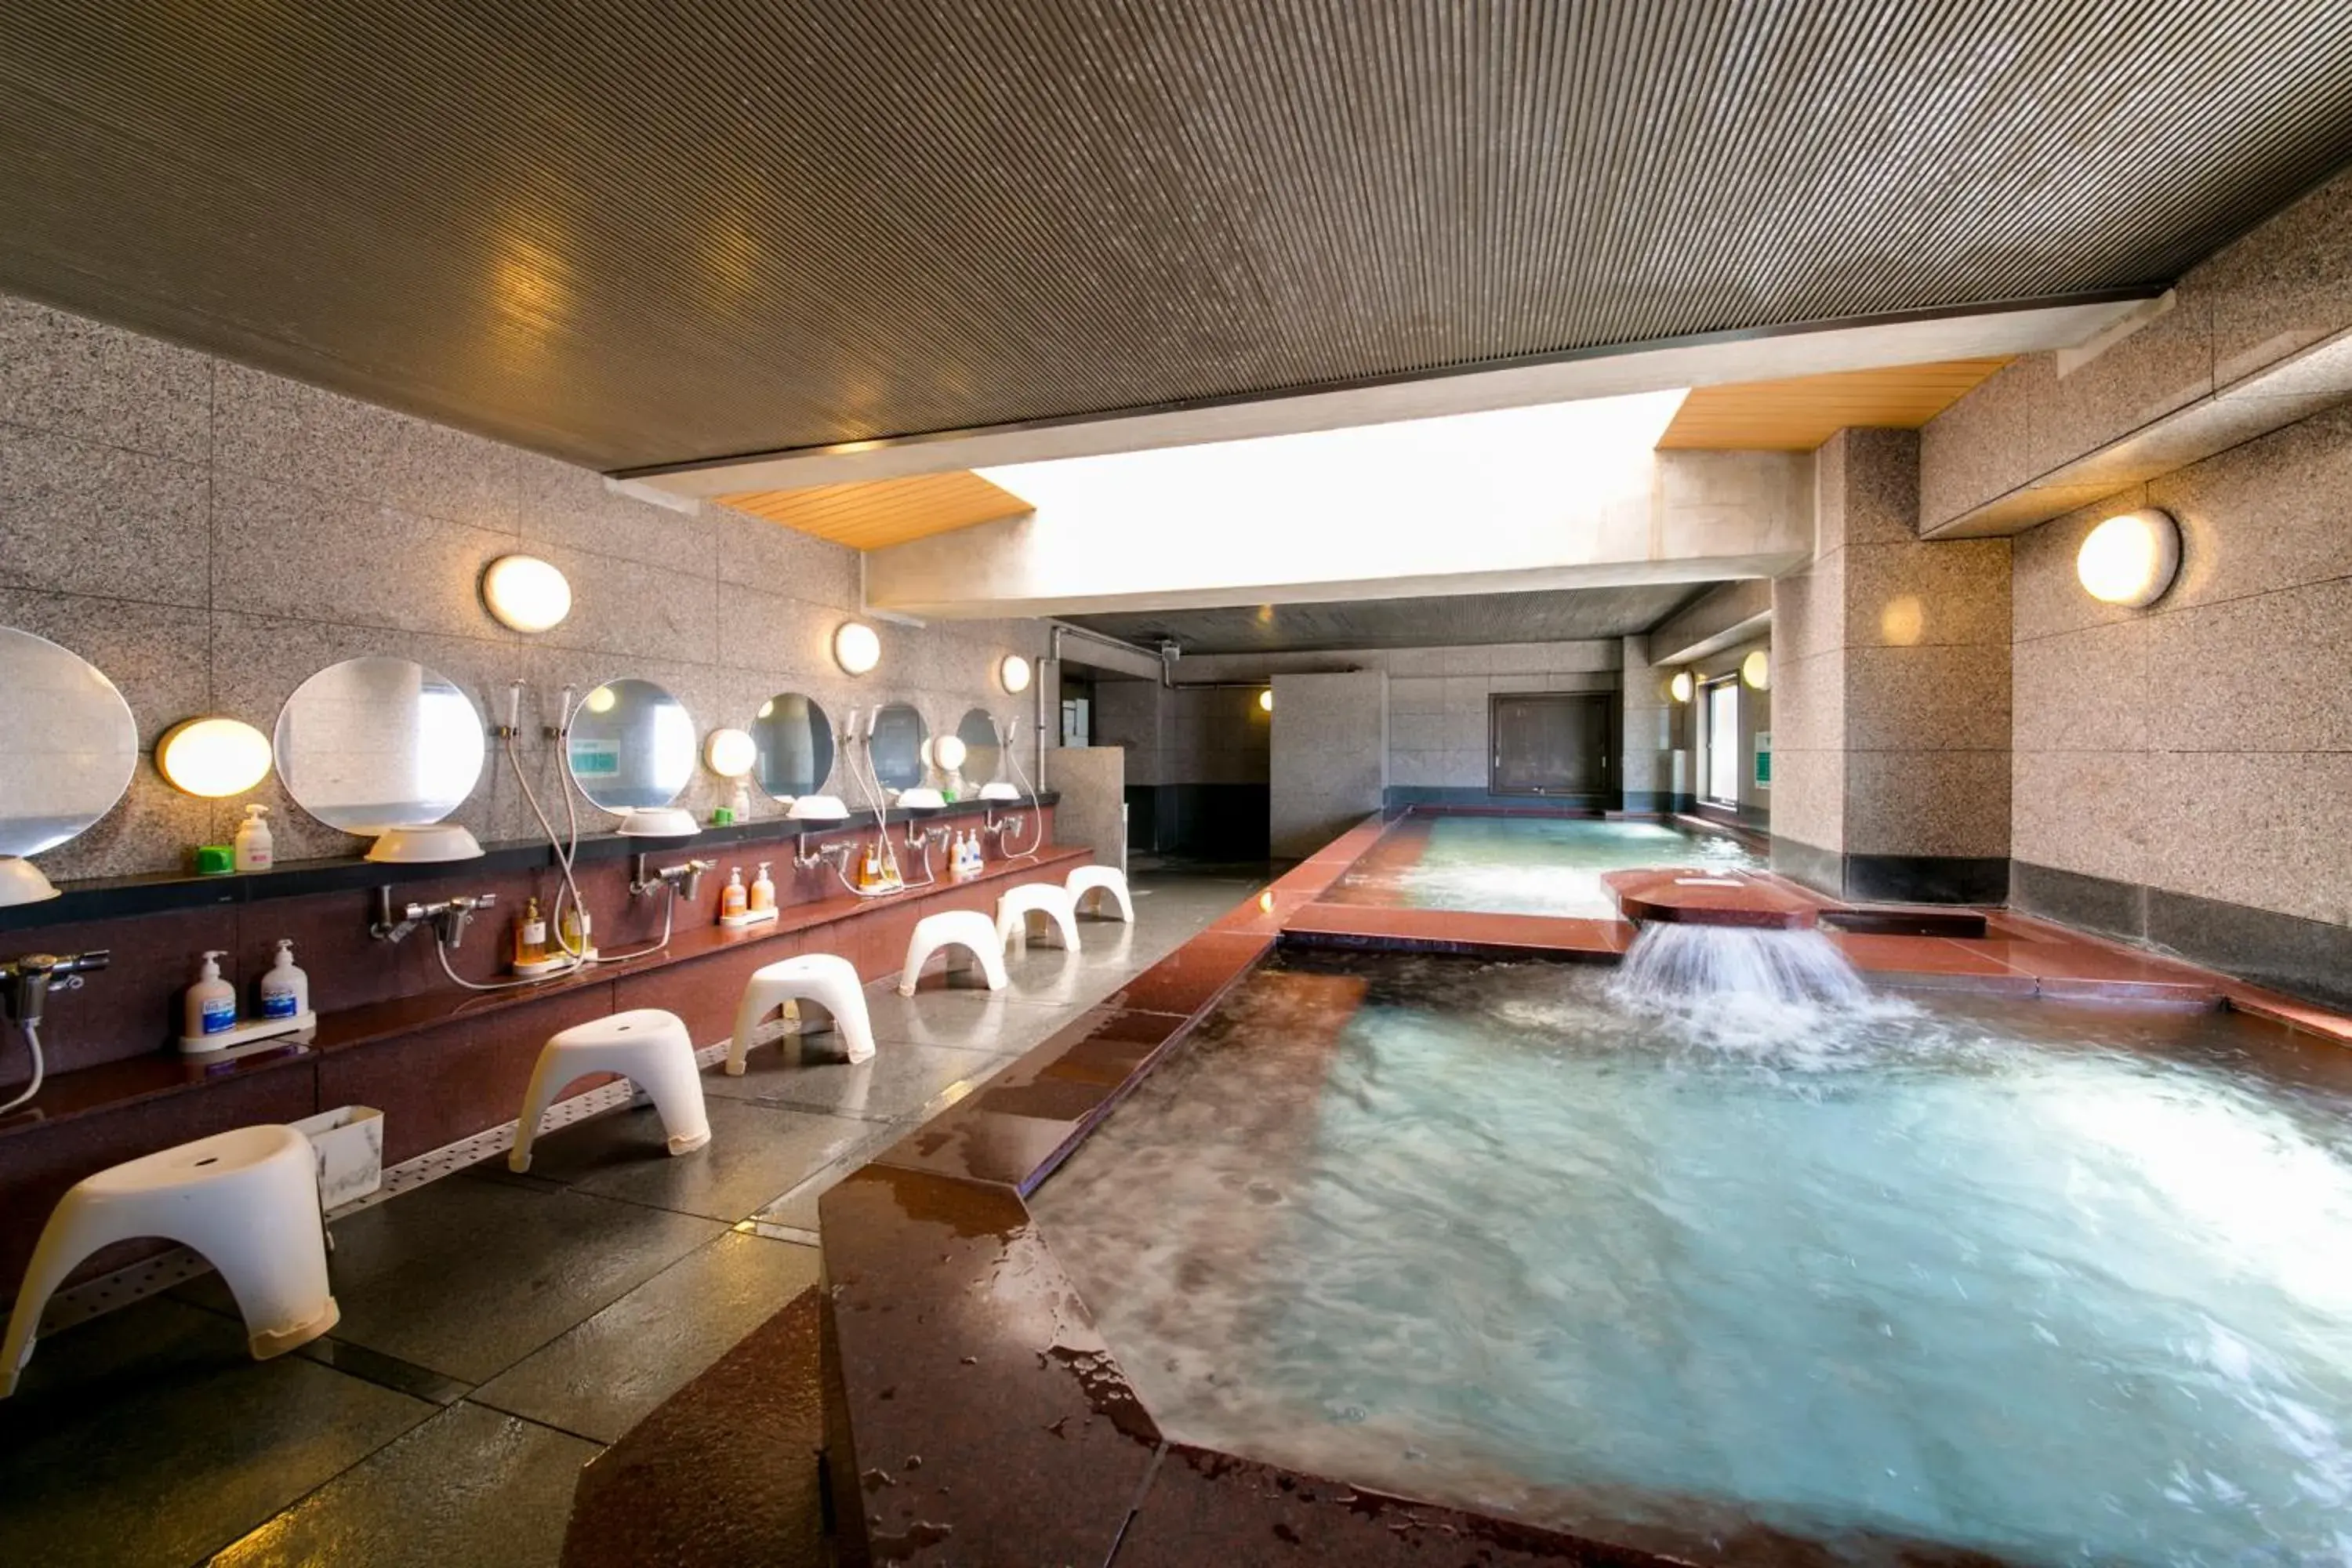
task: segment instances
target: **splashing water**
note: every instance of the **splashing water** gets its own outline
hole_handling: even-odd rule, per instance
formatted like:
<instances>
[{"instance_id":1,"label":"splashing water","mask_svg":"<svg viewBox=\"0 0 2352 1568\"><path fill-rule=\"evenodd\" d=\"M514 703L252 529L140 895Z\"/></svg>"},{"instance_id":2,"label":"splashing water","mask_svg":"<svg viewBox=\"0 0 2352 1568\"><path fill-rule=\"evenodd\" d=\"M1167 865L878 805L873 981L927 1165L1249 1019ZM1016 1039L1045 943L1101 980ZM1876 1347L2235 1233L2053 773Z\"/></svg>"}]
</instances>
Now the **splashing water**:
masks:
<instances>
[{"instance_id":1,"label":"splashing water","mask_svg":"<svg viewBox=\"0 0 2352 1568\"><path fill-rule=\"evenodd\" d=\"M1714 1561L1755 1525L1821 1542L1823 1560L1891 1563L1919 1542L2051 1565L2352 1563L2352 1077L2335 1048L2216 1015L1940 994L1913 1005L1792 981L1793 992L1620 987L1597 969L1423 957L1290 954L1253 976L1031 1201L1040 1224L1165 1433L1306 1471ZM1699 973L1773 973L1806 942L1664 931L1657 963L1717 948Z\"/></svg>"},{"instance_id":2,"label":"splashing water","mask_svg":"<svg viewBox=\"0 0 2352 1568\"><path fill-rule=\"evenodd\" d=\"M1859 974L1826 936L1817 931L1754 929L1706 924L1667 922L1643 925L1620 966L1611 994L1622 1004L1644 1011L1655 1011L1696 999L1735 995L1790 1006L1858 1005L1870 995Z\"/></svg>"}]
</instances>

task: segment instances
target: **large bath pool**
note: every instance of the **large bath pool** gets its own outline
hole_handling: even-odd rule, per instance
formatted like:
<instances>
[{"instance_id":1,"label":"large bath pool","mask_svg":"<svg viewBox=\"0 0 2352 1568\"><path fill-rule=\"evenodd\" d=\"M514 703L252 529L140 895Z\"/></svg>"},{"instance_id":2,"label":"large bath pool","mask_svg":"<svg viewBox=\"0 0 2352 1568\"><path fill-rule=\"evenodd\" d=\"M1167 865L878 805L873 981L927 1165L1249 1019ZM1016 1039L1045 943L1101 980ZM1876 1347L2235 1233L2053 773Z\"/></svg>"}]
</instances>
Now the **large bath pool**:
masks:
<instances>
[{"instance_id":1,"label":"large bath pool","mask_svg":"<svg viewBox=\"0 0 2352 1568\"><path fill-rule=\"evenodd\" d=\"M1257 974L1042 1188L1033 1207L1144 1399L1169 1436L1379 1489L1706 1559L1797 1561L1769 1549L1798 1536L1854 1561L1944 1561L1938 1547L2036 1563L2352 1563L2352 1054L2231 1016L1985 999L1879 1001L1832 1011L1728 1003L1662 1011L1621 1005L1599 969L1395 955L1292 955Z\"/></svg>"},{"instance_id":2,"label":"large bath pool","mask_svg":"<svg viewBox=\"0 0 2352 1568\"><path fill-rule=\"evenodd\" d=\"M1617 910L1600 879L1607 870L1684 865L1714 868L1757 868L1761 864L1729 837L1685 831L1664 823L1524 816L1443 816L1411 818L1396 827L1327 895L1337 901L1472 911L1614 920Z\"/></svg>"}]
</instances>

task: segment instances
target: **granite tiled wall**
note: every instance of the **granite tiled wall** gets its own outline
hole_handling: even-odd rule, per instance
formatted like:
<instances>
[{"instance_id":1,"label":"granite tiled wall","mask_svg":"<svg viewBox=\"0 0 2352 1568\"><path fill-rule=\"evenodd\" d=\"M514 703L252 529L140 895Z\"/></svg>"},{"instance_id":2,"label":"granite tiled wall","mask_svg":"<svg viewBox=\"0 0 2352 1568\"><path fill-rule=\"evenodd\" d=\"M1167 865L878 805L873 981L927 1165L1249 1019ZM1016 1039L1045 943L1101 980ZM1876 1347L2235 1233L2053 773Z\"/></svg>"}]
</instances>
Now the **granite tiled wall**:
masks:
<instances>
[{"instance_id":1,"label":"granite tiled wall","mask_svg":"<svg viewBox=\"0 0 2352 1568\"><path fill-rule=\"evenodd\" d=\"M1922 440L1919 517L1923 528L1933 528L2192 402L2214 394L2352 325L2352 172L2347 170L2180 277L2167 310L2095 353L2023 355L1926 426Z\"/></svg>"},{"instance_id":2,"label":"granite tiled wall","mask_svg":"<svg viewBox=\"0 0 2352 1568\"><path fill-rule=\"evenodd\" d=\"M1273 679L1274 701L1268 840L1274 856L1301 858L1312 854L1359 820L1382 808L1388 776L1388 675L1377 669L1349 673L1278 675Z\"/></svg>"},{"instance_id":3,"label":"granite tiled wall","mask_svg":"<svg viewBox=\"0 0 2352 1568\"><path fill-rule=\"evenodd\" d=\"M0 298L0 623L59 641L108 673L132 706L145 746L180 719L221 712L270 730L288 695L318 668L363 653L411 657L451 678L490 714L503 714L509 682L525 679L523 764L547 799L557 798L557 753L536 737L562 689L629 675L661 682L686 704L699 731L746 723L771 694L806 691L833 712L881 700L911 700L936 731L977 705L1003 716L1019 705L995 684L994 665L1003 652L1043 653L1043 626L1030 621L877 626L884 654L877 672L853 681L832 664L830 636L862 603L856 552L715 506L691 517L612 493L593 473L16 299ZM226 841L245 801L207 804L170 790L143 758L126 800L86 836L39 858L53 879L174 870L192 844ZM484 610L477 584L490 559L518 550L549 558L571 578L575 605L565 624L537 638L505 631ZM488 839L532 832L530 812L505 767L493 765L456 818ZM271 805L282 859L351 854L362 846L291 807L274 778L249 798ZM698 767L684 803L703 810L721 798L720 782Z\"/></svg>"},{"instance_id":4,"label":"granite tiled wall","mask_svg":"<svg viewBox=\"0 0 2352 1568\"><path fill-rule=\"evenodd\" d=\"M1925 543L1916 538L1917 435L1906 430L1853 429L1839 433L1816 456L1818 542L1810 566L1775 583L1775 784L1772 798L1777 865L1842 892L1887 894L1895 885L1873 874L1866 889L1849 875L1856 863L1919 873L1918 896L1997 895L2010 841L2010 647L2002 629L2010 616L2010 544L2006 539Z\"/></svg>"},{"instance_id":5,"label":"granite tiled wall","mask_svg":"<svg viewBox=\"0 0 2352 1568\"><path fill-rule=\"evenodd\" d=\"M2352 492L2352 408L2336 408L2021 534L2014 542L2014 857L2025 865L2236 905L2343 928L2352 917L2352 535L2343 499ZM2083 536L2103 518L2144 504L2171 512L2184 532L2181 573L2170 592L2144 612L2103 605L2081 590L2074 562Z\"/></svg>"}]
</instances>

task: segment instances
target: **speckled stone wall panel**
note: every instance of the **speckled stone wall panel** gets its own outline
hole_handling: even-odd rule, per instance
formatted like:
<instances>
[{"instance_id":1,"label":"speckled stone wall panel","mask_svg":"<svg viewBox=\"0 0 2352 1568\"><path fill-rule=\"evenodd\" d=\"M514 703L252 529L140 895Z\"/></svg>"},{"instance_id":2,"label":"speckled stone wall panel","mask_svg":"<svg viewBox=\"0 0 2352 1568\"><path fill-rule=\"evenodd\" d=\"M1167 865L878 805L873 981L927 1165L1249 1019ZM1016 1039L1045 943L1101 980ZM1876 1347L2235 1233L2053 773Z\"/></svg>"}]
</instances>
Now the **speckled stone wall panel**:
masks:
<instances>
[{"instance_id":1,"label":"speckled stone wall panel","mask_svg":"<svg viewBox=\"0 0 2352 1568\"><path fill-rule=\"evenodd\" d=\"M2341 675L2352 659L2352 529L2346 526L2341 497L2352 491L2352 410L2326 412L2032 530L2013 541L2013 855L2032 865L2339 926L2352 920L2352 686ZM2102 605L2081 589L2074 564L2082 539L2102 519L2142 503L2164 507L2183 528L2182 570L2172 589L2145 611Z\"/></svg>"},{"instance_id":2,"label":"speckled stone wall panel","mask_svg":"<svg viewBox=\"0 0 2352 1568\"><path fill-rule=\"evenodd\" d=\"M2026 356L1996 373L1927 424L1919 434L1917 518L1921 529L1930 528L2008 491L2035 476L2031 432L2032 405L2042 382L2053 374L2046 356Z\"/></svg>"},{"instance_id":3,"label":"speckled stone wall panel","mask_svg":"<svg viewBox=\"0 0 2352 1568\"><path fill-rule=\"evenodd\" d=\"M2189 272L2187 281L2212 295L2211 338L2216 382L2225 385L2352 324L2352 172L2330 180Z\"/></svg>"},{"instance_id":4,"label":"speckled stone wall panel","mask_svg":"<svg viewBox=\"0 0 2352 1568\"><path fill-rule=\"evenodd\" d=\"M2085 361L2063 365L2054 355L2034 356L2051 368L2035 381L2038 395L2030 412L2031 465L2035 474L2047 472L2211 393L2214 387L2211 331L2214 290L2199 281L2184 281L2174 292L2172 307Z\"/></svg>"},{"instance_id":5,"label":"speckled stone wall panel","mask_svg":"<svg viewBox=\"0 0 2352 1568\"><path fill-rule=\"evenodd\" d=\"M690 516L612 491L595 473L24 301L0 297L0 513L12 520L0 544L0 620L70 646L113 678L131 705L145 745L177 721L217 711L270 731L293 688L328 664L365 654L413 658L456 681L488 718L503 715L510 682L526 681L519 762L547 805L562 802L561 758L540 735L567 684L582 691L623 675L659 681L686 705L698 731L748 724L768 697L803 691L840 720L850 707L906 700L937 733L977 706L1002 719L1028 706L997 684L1002 655L1043 656L1045 628L1027 620L880 626L885 658L876 673L852 679L832 663L832 633L862 605L857 553L719 507ZM54 879L180 870L193 844L226 839L248 799L270 805L280 859L354 854L362 842L309 817L273 776L247 798L214 805L178 795L144 761L122 805L82 837L40 858ZM536 638L507 631L482 605L478 578L489 560L517 550L552 560L571 579L575 605L565 624ZM510 771L494 752L474 793L452 817L487 839L529 837L536 821ZM704 815L732 792L698 765L679 802ZM784 809L754 791L755 818ZM589 811L584 830L607 831L612 819Z\"/></svg>"},{"instance_id":6,"label":"speckled stone wall panel","mask_svg":"<svg viewBox=\"0 0 2352 1568\"><path fill-rule=\"evenodd\" d=\"M1303 856L1320 848L1340 831L1382 806L1388 777L1387 676L1376 670L1348 674L1276 676L1273 687L1275 694L1270 761L1270 835L1275 856Z\"/></svg>"}]
</instances>

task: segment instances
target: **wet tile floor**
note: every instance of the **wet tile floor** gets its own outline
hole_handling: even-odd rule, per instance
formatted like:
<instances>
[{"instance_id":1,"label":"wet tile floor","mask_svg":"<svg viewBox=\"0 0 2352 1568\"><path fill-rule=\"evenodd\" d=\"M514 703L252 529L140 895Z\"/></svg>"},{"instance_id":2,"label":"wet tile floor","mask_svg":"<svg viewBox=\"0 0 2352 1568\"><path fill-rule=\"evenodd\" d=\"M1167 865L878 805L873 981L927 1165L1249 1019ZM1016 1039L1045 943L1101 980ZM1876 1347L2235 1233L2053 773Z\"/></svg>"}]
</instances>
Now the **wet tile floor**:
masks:
<instances>
[{"instance_id":1,"label":"wet tile floor","mask_svg":"<svg viewBox=\"0 0 2352 1568\"><path fill-rule=\"evenodd\" d=\"M209 1277L41 1342L16 1395L0 1405L0 1562L57 1568L215 1563L241 1568L321 1562L519 1568L558 1562L580 1468L817 1279L817 1196L911 1126L961 1098L1244 899L1263 879L1223 867L1211 873L1139 873L1135 927L1087 921L1078 955L1036 945L1013 962L1009 993L931 989L902 1000L883 982L866 992L878 1055L857 1068L786 1046L755 1049L743 1078L704 1077L714 1142L698 1155L667 1159L651 1110L626 1110L544 1136L528 1176L488 1163L337 1222L331 1268L343 1319L331 1337L270 1363L252 1363L226 1292ZM783 1456L745 1455L745 1464L786 1464Z\"/></svg>"}]
</instances>

